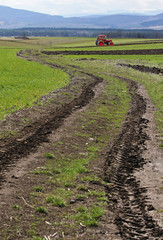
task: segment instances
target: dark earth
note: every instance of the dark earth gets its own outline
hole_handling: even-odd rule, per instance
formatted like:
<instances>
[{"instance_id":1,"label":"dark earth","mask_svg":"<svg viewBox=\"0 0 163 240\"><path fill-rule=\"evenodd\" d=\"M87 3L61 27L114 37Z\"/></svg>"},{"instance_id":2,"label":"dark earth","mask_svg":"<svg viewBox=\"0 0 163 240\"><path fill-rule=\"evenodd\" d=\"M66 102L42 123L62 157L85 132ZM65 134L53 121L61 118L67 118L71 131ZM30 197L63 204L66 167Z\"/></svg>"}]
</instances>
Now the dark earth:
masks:
<instances>
[{"instance_id":1,"label":"dark earth","mask_svg":"<svg viewBox=\"0 0 163 240\"><path fill-rule=\"evenodd\" d=\"M135 69L136 70L143 72L147 72L156 74L160 74L163 75L163 69L155 67L150 67L142 65L138 65L124 64L119 64L117 65L124 66Z\"/></svg>"},{"instance_id":2,"label":"dark earth","mask_svg":"<svg viewBox=\"0 0 163 240\"><path fill-rule=\"evenodd\" d=\"M134 50L110 50L110 49L107 51L84 51L86 50L80 51L67 51L69 50L61 51L42 51L43 54L52 55L61 55L59 54L66 55L156 55L163 54L163 49L152 49Z\"/></svg>"}]
</instances>

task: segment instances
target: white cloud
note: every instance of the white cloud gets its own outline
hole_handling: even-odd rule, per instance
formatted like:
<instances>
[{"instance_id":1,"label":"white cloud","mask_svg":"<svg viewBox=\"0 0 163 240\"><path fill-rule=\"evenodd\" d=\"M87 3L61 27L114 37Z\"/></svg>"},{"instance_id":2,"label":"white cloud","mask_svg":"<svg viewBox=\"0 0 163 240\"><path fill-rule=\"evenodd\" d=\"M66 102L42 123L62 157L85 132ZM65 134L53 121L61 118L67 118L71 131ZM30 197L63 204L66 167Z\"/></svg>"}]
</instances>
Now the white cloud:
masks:
<instances>
[{"instance_id":1,"label":"white cloud","mask_svg":"<svg viewBox=\"0 0 163 240\"><path fill-rule=\"evenodd\" d=\"M115 11L120 9L124 11L143 12L147 10L159 10L163 9L163 1L161 0L121 0L80 0L6 0L0 0L0 5L9 6L15 8L24 9L39 12L51 14L65 15L70 15L74 16L81 15L84 13L97 14L103 14L113 11L111 10Z\"/></svg>"}]
</instances>

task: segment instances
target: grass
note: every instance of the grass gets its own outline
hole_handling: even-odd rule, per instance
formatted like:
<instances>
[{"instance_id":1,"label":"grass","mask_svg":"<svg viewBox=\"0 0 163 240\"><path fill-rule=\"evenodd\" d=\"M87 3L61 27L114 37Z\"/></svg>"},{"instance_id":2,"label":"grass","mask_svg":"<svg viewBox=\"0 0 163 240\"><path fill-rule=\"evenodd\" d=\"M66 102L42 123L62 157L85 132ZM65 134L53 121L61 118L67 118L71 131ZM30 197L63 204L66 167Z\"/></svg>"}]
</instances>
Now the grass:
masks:
<instances>
[{"instance_id":1,"label":"grass","mask_svg":"<svg viewBox=\"0 0 163 240\"><path fill-rule=\"evenodd\" d=\"M104 211L101 207L97 206L93 206L89 208L85 207L86 206L81 206L75 209L76 213L76 216L75 214L74 219L78 221L83 223L84 226L93 227L97 227L99 224L99 218L100 218L104 215Z\"/></svg>"},{"instance_id":2,"label":"grass","mask_svg":"<svg viewBox=\"0 0 163 240\"><path fill-rule=\"evenodd\" d=\"M43 66L37 63L33 62L29 62L18 58L16 55L17 50L13 50L11 49L7 50L1 49L0 62L0 70L1 74L0 79L0 119L4 118L8 114L17 110L24 107L29 107L33 105L42 95L48 94L51 90L55 90L59 88L63 87L67 85L69 81L69 76L65 73L60 70L55 70L50 68L46 66Z\"/></svg>"},{"instance_id":3,"label":"grass","mask_svg":"<svg viewBox=\"0 0 163 240\"><path fill-rule=\"evenodd\" d=\"M64 201L65 200L60 197L54 196L53 195L48 197L47 196L46 201L47 203L51 203L53 205L57 207L65 207L66 206L66 202Z\"/></svg>"},{"instance_id":4,"label":"grass","mask_svg":"<svg viewBox=\"0 0 163 240\"><path fill-rule=\"evenodd\" d=\"M111 63L109 64L115 63L116 60L118 64L119 63L122 63L120 62L126 63L142 65L144 64L149 66L152 67L154 66L159 67L163 67L163 60L162 55L125 55L82 55L78 56L72 55L67 55L69 56L65 56L65 58L75 62L75 61L79 59L86 58L87 60L89 60L85 63L90 64L88 61L91 59L92 58L99 60L104 60L101 64L106 63L106 60L108 60L107 64ZM100 64L100 62L98 62L99 66ZM81 60L80 63L82 62Z\"/></svg>"},{"instance_id":5,"label":"grass","mask_svg":"<svg viewBox=\"0 0 163 240\"><path fill-rule=\"evenodd\" d=\"M35 210L37 213L46 214L48 213L48 210L43 206L39 206L41 207L37 207Z\"/></svg>"},{"instance_id":6,"label":"grass","mask_svg":"<svg viewBox=\"0 0 163 240\"><path fill-rule=\"evenodd\" d=\"M43 155L48 159L54 159L54 155L51 153L48 152Z\"/></svg>"}]
</instances>

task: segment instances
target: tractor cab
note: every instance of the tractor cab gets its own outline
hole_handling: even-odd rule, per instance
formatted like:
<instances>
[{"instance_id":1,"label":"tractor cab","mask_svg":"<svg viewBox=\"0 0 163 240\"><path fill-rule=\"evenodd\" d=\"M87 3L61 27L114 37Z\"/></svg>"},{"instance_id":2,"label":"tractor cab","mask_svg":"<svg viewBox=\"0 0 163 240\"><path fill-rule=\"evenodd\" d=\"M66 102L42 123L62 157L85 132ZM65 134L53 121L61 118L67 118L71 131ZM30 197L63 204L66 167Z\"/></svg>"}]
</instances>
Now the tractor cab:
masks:
<instances>
[{"instance_id":1,"label":"tractor cab","mask_svg":"<svg viewBox=\"0 0 163 240\"><path fill-rule=\"evenodd\" d=\"M106 39L106 35L99 35L97 39L101 40L105 40Z\"/></svg>"}]
</instances>

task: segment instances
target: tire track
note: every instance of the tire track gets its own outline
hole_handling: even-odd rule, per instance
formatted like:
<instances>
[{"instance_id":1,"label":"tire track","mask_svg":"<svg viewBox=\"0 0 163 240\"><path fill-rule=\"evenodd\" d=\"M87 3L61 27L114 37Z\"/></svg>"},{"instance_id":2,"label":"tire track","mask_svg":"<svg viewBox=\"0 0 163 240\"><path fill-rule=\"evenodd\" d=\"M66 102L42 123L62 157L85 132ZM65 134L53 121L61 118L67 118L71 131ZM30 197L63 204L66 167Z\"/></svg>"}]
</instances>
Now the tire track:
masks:
<instances>
[{"instance_id":1,"label":"tire track","mask_svg":"<svg viewBox=\"0 0 163 240\"><path fill-rule=\"evenodd\" d=\"M141 188L139 183L133 175L134 171L139 170L145 163L145 159L142 158L142 153L145 149L145 142L148 138L147 134L144 131L148 122L143 116L146 111L146 103L144 98L137 93L138 85L132 80L120 78L121 80L129 82L130 88L130 92L132 99L130 112L129 112L121 132L108 154L105 167L105 180L112 184L106 189L110 205L109 206L110 210L114 212L115 216L115 223L123 240L159 240L163 239L163 231L152 218L149 214L149 211L154 209L146 195L146 188Z\"/></svg>"},{"instance_id":2,"label":"tire track","mask_svg":"<svg viewBox=\"0 0 163 240\"><path fill-rule=\"evenodd\" d=\"M95 95L94 90L95 86L104 80L103 79L92 74L86 73L84 74L91 79L86 83L83 82L82 89L80 89L78 96L73 98L70 102L66 102L62 103L62 106L58 107L47 116L40 120L33 123L26 127L22 131L22 137L20 136L17 140L17 136L8 140L0 151L0 189L5 179L5 172L20 158L27 156L32 152L35 152L40 144L44 142L48 142L48 137L51 133L53 131L60 127L63 123L64 119L70 115L74 111L83 107L87 105L94 96Z\"/></svg>"}]
</instances>

